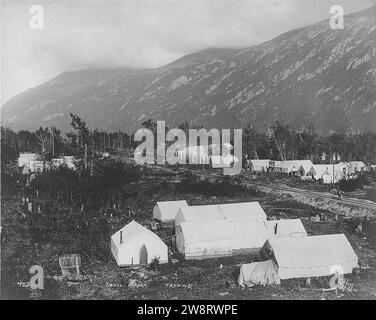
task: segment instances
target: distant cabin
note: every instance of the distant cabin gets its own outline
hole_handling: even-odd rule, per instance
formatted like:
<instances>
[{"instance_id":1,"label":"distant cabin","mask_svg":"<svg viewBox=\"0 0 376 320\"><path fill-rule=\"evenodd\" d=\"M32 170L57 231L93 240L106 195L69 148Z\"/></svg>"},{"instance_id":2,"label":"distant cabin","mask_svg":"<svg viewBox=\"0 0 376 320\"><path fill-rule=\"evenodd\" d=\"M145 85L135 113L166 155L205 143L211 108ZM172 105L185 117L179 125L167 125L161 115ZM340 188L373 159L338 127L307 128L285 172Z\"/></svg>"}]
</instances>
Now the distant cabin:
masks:
<instances>
[{"instance_id":1,"label":"distant cabin","mask_svg":"<svg viewBox=\"0 0 376 320\"><path fill-rule=\"evenodd\" d=\"M179 209L184 207L188 207L186 200L180 200L176 201L169 201L157 202L154 207L153 210L153 218L154 218L164 223L174 221L176 216Z\"/></svg>"},{"instance_id":2,"label":"distant cabin","mask_svg":"<svg viewBox=\"0 0 376 320\"><path fill-rule=\"evenodd\" d=\"M189 222L185 222L181 223L179 228L176 233L176 247L179 252L184 255L185 259L201 259L234 255L241 254L257 253L266 241L269 235L264 221L258 220L251 220L212 220Z\"/></svg>"},{"instance_id":3,"label":"distant cabin","mask_svg":"<svg viewBox=\"0 0 376 320\"><path fill-rule=\"evenodd\" d=\"M168 263L168 247L156 234L144 227L135 221L132 221L121 229L111 236L111 251L118 266L146 265L151 263L154 258L158 258L160 263Z\"/></svg>"},{"instance_id":4,"label":"distant cabin","mask_svg":"<svg viewBox=\"0 0 376 320\"><path fill-rule=\"evenodd\" d=\"M32 161L26 161L22 168L22 173L25 174L35 173L50 169L50 163L48 162L43 163L43 161L34 160Z\"/></svg>"},{"instance_id":5,"label":"distant cabin","mask_svg":"<svg viewBox=\"0 0 376 320\"><path fill-rule=\"evenodd\" d=\"M32 161L36 161L37 159L37 154L33 153L20 153L19 156L18 161L18 165L20 168L26 165L26 163Z\"/></svg>"},{"instance_id":6,"label":"distant cabin","mask_svg":"<svg viewBox=\"0 0 376 320\"><path fill-rule=\"evenodd\" d=\"M239 220L252 219L257 220L266 221L267 217L266 214L258 202L245 202L243 203L232 203L226 204L208 205L204 205L184 207L179 209L175 219L175 228L179 228L179 225L183 222L208 221L221 220Z\"/></svg>"}]
</instances>

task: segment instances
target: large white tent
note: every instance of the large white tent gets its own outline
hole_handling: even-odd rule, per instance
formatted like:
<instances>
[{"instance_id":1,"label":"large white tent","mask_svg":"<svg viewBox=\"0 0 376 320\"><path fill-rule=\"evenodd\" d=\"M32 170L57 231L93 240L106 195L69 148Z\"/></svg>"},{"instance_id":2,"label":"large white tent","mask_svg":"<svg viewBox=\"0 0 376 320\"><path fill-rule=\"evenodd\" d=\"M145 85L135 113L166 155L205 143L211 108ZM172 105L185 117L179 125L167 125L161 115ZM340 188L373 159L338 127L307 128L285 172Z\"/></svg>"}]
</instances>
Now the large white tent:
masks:
<instances>
[{"instance_id":1,"label":"large white tent","mask_svg":"<svg viewBox=\"0 0 376 320\"><path fill-rule=\"evenodd\" d=\"M207 221L222 220L232 220L253 219L265 221L267 217L264 211L261 206L258 202L245 202L243 203L235 203L212 205L205 205L185 207L179 209L175 219L175 227L179 227L182 222Z\"/></svg>"},{"instance_id":2,"label":"large white tent","mask_svg":"<svg viewBox=\"0 0 376 320\"><path fill-rule=\"evenodd\" d=\"M330 173L330 166L332 165L326 164L314 164L313 167L315 171L314 177L316 181L317 180L323 179L323 183L331 183L332 181L332 177Z\"/></svg>"},{"instance_id":3,"label":"large white tent","mask_svg":"<svg viewBox=\"0 0 376 320\"><path fill-rule=\"evenodd\" d=\"M162 222L169 222L174 221L176 216L179 209L184 207L188 207L186 200L178 200L176 201L169 201L157 202L154 207L153 210L153 218L154 218Z\"/></svg>"},{"instance_id":4,"label":"large white tent","mask_svg":"<svg viewBox=\"0 0 376 320\"><path fill-rule=\"evenodd\" d=\"M296 174L303 177L306 176L310 176L315 173L314 172L313 164L311 160L290 160L286 161L270 161L270 165L271 164L274 171L275 172L289 174L291 173Z\"/></svg>"},{"instance_id":5,"label":"large white tent","mask_svg":"<svg viewBox=\"0 0 376 320\"><path fill-rule=\"evenodd\" d=\"M176 229L176 247L181 254L184 254L186 259L199 259L223 256L227 256L259 250L262 247L269 235L264 221L247 219L245 220L212 220L189 222L181 222L180 228Z\"/></svg>"},{"instance_id":6,"label":"large white tent","mask_svg":"<svg viewBox=\"0 0 376 320\"><path fill-rule=\"evenodd\" d=\"M307 233L300 219L285 219L281 220L270 220L265 222L269 232L271 238L272 237L296 237L307 236Z\"/></svg>"},{"instance_id":7,"label":"large white tent","mask_svg":"<svg viewBox=\"0 0 376 320\"><path fill-rule=\"evenodd\" d=\"M267 170L269 166L270 159L251 159L250 162L250 167L251 171L258 172L267 172Z\"/></svg>"},{"instance_id":8,"label":"large white tent","mask_svg":"<svg viewBox=\"0 0 376 320\"><path fill-rule=\"evenodd\" d=\"M347 274L352 272L358 265L358 259L352 247L344 234L334 234L330 235L323 235L293 238L289 237L279 238L270 238L263 247L262 254L266 255L276 263L278 267L278 275L281 280L285 279L314 277L329 276L334 274L338 268L341 268L340 272Z\"/></svg>"},{"instance_id":9,"label":"large white tent","mask_svg":"<svg viewBox=\"0 0 376 320\"><path fill-rule=\"evenodd\" d=\"M168 263L168 247L157 235L135 221L132 221L121 229L111 236L111 251L116 261L119 266L142 265L151 263L154 258L158 258L160 263Z\"/></svg>"}]
</instances>

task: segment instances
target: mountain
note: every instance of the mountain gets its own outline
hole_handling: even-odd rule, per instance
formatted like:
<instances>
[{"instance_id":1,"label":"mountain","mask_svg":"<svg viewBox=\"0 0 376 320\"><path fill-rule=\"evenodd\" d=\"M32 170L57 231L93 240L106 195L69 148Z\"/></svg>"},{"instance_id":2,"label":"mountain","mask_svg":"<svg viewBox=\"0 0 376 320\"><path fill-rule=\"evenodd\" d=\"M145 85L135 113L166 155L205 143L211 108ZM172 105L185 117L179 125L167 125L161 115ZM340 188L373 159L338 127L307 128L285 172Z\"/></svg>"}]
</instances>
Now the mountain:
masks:
<instances>
[{"instance_id":1,"label":"mountain","mask_svg":"<svg viewBox=\"0 0 376 320\"><path fill-rule=\"evenodd\" d=\"M161 68L144 70L90 70L65 72L48 82L25 92L13 98L2 107L2 124L15 129L34 129L40 126L54 125L64 130L70 130L69 112L78 114L98 129L115 130L121 129L130 132L140 127L142 122L148 119L165 120L170 128L186 120L196 124L203 124L205 128L236 128L249 123L259 129L264 129L276 119L298 128L312 124L323 134L333 131L344 131L350 128L376 132L376 6L345 17L345 30L332 30L327 21L285 33L270 41L244 49L210 49L186 56Z\"/></svg>"}]
</instances>

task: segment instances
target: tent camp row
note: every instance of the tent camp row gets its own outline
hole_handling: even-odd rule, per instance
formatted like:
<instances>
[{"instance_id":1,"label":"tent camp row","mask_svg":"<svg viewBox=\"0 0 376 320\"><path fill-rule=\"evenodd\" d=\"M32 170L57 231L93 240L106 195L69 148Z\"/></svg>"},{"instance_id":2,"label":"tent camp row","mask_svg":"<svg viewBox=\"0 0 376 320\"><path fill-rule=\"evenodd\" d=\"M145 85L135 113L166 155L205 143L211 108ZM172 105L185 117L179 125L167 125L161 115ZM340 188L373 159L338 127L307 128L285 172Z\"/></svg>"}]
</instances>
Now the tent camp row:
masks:
<instances>
[{"instance_id":1,"label":"tent camp row","mask_svg":"<svg viewBox=\"0 0 376 320\"><path fill-rule=\"evenodd\" d=\"M231 154L231 150L233 149L232 145L226 142L222 147L222 155L220 151L221 148L217 145L213 144L206 147L201 145L195 146L190 146L182 148L177 152L177 156L180 161L185 161L191 164L210 164L214 168L221 168L230 167L233 163L238 163L239 159L235 156Z\"/></svg>"},{"instance_id":2,"label":"tent camp row","mask_svg":"<svg viewBox=\"0 0 376 320\"><path fill-rule=\"evenodd\" d=\"M178 211L175 221L175 241L177 250L188 259L201 259L249 253L258 253L262 261L241 265L238 282L242 286L277 284L286 279L329 276L337 272L344 274L351 273L358 265L358 258L344 234L308 236L306 231L300 219L268 220L260 205L256 202L226 204L203 206L188 206L185 201L158 202L154 208L161 217L166 217L168 212L170 218L174 216L174 212ZM155 258L161 263L168 263L168 247L156 234L134 221L133 221L114 234L111 238L111 251L116 261L119 266L139 265L150 264Z\"/></svg>"},{"instance_id":3,"label":"tent camp row","mask_svg":"<svg viewBox=\"0 0 376 320\"><path fill-rule=\"evenodd\" d=\"M266 159L249 160L249 166L252 172L272 172L292 175L301 177L303 179L312 179L313 176L315 180L322 180L325 184L336 183L342 179L363 171L367 168L364 162L360 161L341 162L337 164L313 164L311 160L301 160L281 161L277 161Z\"/></svg>"},{"instance_id":4,"label":"tent camp row","mask_svg":"<svg viewBox=\"0 0 376 320\"><path fill-rule=\"evenodd\" d=\"M154 208L153 214L160 218L173 217L176 211L175 228L176 247L180 253L184 254L186 259L199 259L217 256L223 256L254 251L261 248L268 238L288 235L303 236L308 235L299 219L268 221L265 213L258 202L251 202L189 207L185 201L167 201L165 202L158 202ZM111 251L118 265L133 265L150 263L154 258L158 258L160 263L167 262L167 247L159 237L151 231L133 221L116 232L111 238Z\"/></svg>"}]
</instances>

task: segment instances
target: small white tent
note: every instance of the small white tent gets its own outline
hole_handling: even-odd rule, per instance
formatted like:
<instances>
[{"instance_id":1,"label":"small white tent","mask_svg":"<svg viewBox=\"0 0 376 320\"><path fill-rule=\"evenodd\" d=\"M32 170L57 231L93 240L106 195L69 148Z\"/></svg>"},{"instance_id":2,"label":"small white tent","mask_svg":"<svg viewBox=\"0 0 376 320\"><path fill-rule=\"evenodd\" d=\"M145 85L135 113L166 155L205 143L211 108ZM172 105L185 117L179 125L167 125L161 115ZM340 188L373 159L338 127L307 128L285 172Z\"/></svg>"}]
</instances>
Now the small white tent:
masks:
<instances>
[{"instance_id":1,"label":"small white tent","mask_svg":"<svg viewBox=\"0 0 376 320\"><path fill-rule=\"evenodd\" d=\"M111 251L116 261L119 266L140 265L150 264L154 258L158 258L160 263L168 263L168 247L158 236L135 221L132 221L121 229L111 236Z\"/></svg>"},{"instance_id":2,"label":"small white tent","mask_svg":"<svg viewBox=\"0 0 376 320\"><path fill-rule=\"evenodd\" d=\"M169 222L174 221L177 213L180 208L184 207L188 207L186 200L179 200L177 201L169 201L157 202L154 207L153 210L153 218L154 218L162 222Z\"/></svg>"},{"instance_id":3,"label":"small white tent","mask_svg":"<svg viewBox=\"0 0 376 320\"><path fill-rule=\"evenodd\" d=\"M267 217L264 211L261 206L258 202L245 202L243 203L235 203L212 205L205 205L185 207L179 209L175 219L175 226L177 227L183 222L223 220L230 220L253 219L259 220L266 221Z\"/></svg>"},{"instance_id":4,"label":"small white tent","mask_svg":"<svg viewBox=\"0 0 376 320\"><path fill-rule=\"evenodd\" d=\"M310 160L295 160L296 163L302 167L303 171L302 171L298 173L302 176L306 176L310 177L315 174L315 173L312 161Z\"/></svg>"},{"instance_id":5,"label":"small white tent","mask_svg":"<svg viewBox=\"0 0 376 320\"><path fill-rule=\"evenodd\" d=\"M358 266L358 260L356 255L349 242L344 234L333 234L331 235L322 235L306 237L288 238L290 237L280 238L270 238L265 244L262 250L262 254L275 261L278 267L278 275L281 280L285 279L314 277L329 276L335 273L333 270L339 266L342 270L343 274L351 273L353 269Z\"/></svg>"},{"instance_id":6,"label":"small white tent","mask_svg":"<svg viewBox=\"0 0 376 320\"><path fill-rule=\"evenodd\" d=\"M278 267L273 260L267 260L267 261L248 263L250 264L241 264L240 271L238 279L238 284L241 286L245 286L252 287L256 285L263 285L263 286L276 284L280 284L280 279L278 275Z\"/></svg>"},{"instance_id":7,"label":"small white tent","mask_svg":"<svg viewBox=\"0 0 376 320\"><path fill-rule=\"evenodd\" d=\"M180 228L176 229L176 247L181 254L184 254L186 259L201 259L222 256L229 256L259 250L263 245L268 237L268 232L264 221L256 220L213 220L215 221L205 220L207 221L184 222L180 224Z\"/></svg>"},{"instance_id":8,"label":"small white tent","mask_svg":"<svg viewBox=\"0 0 376 320\"><path fill-rule=\"evenodd\" d=\"M250 162L250 167L251 171L258 172L267 172L267 170L269 166L270 159L251 159Z\"/></svg>"},{"instance_id":9,"label":"small white tent","mask_svg":"<svg viewBox=\"0 0 376 320\"><path fill-rule=\"evenodd\" d=\"M330 172L330 166L332 165L326 164L314 164L313 169L314 167L315 173L314 177L316 181L322 179L324 183L331 183L332 181L331 175Z\"/></svg>"},{"instance_id":10,"label":"small white tent","mask_svg":"<svg viewBox=\"0 0 376 320\"><path fill-rule=\"evenodd\" d=\"M300 219L284 219L282 220L272 220L266 221L266 225L268 229L271 238L272 237L296 237L307 236L307 233Z\"/></svg>"}]
</instances>

